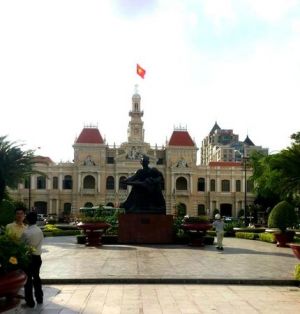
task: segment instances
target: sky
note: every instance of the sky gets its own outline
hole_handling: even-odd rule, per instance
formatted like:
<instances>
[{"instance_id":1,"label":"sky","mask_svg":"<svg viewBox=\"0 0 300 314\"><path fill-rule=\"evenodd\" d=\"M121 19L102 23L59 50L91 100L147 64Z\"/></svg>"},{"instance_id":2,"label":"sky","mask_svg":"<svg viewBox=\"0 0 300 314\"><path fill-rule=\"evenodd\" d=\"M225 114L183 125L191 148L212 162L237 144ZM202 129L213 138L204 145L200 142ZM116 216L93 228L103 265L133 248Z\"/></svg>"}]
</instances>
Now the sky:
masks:
<instances>
[{"instance_id":1,"label":"sky","mask_svg":"<svg viewBox=\"0 0 300 314\"><path fill-rule=\"evenodd\" d=\"M38 155L49 156L54 162L73 161L73 143L85 125L96 125L108 145L119 145L127 140L127 132L132 94L137 83L141 100L146 142L160 146L165 145L175 127L185 127L199 148L216 121L222 129L232 129L243 141L247 135L257 145L269 148L269 152L276 152L291 145L290 134L300 131L300 0L115 0L83 1L71 0L25 1L1 0L0 8L0 136L7 135L10 141L16 142L26 149L34 149ZM137 62L146 70L145 79L140 78L136 73Z\"/></svg>"}]
</instances>

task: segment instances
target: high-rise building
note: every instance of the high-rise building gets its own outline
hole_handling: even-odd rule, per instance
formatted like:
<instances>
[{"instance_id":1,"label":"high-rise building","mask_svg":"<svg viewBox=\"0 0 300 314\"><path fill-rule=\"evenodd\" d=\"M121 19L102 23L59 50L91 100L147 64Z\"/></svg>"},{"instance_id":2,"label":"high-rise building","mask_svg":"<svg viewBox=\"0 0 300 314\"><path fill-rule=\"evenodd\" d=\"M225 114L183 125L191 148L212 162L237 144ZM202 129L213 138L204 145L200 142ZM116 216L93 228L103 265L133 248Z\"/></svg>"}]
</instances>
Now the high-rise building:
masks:
<instances>
[{"instance_id":1,"label":"high-rise building","mask_svg":"<svg viewBox=\"0 0 300 314\"><path fill-rule=\"evenodd\" d=\"M236 134L234 134L232 129L221 129L216 121L214 126L206 137L202 140L201 153L201 164L205 165L209 165L210 162L215 161L222 162L220 161L231 162L241 162L244 157L249 157L253 151L260 152L264 154L268 154L268 149L260 146L256 146L251 140L248 135L244 141L239 141L239 136Z\"/></svg>"}]
</instances>

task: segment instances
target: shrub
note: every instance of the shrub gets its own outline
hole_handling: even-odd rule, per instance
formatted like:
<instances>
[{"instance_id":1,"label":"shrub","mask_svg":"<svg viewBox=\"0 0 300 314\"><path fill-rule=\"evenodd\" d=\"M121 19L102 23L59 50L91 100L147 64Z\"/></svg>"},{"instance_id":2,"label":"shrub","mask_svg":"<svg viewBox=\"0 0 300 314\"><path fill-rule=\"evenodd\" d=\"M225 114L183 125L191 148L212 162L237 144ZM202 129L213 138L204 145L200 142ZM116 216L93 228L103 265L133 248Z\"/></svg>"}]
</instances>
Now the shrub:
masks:
<instances>
[{"instance_id":1,"label":"shrub","mask_svg":"<svg viewBox=\"0 0 300 314\"><path fill-rule=\"evenodd\" d=\"M216 231L212 230L208 230L206 233L207 235L215 237L216 235Z\"/></svg>"},{"instance_id":2,"label":"shrub","mask_svg":"<svg viewBox=\"0 0 300 314\"><path fill-rule=\"evenodd\" d=\"M245 239L254 240L258 238L258 234L249 232L236 232L235 235L237 238L241 238Z\"/></svg>"},{"instance_id":3,"label":"shrub","mask_svg":"<svg viewBox=\"0 0 300 314\"><path fill-rule=\"evenodd\" d=\"M51 224L47 224L47 226L46 224L43 230L45 232L50 232L62 230L56 227L56 226Z\"/></svg>"},{"instance_id":4,"label":"shrub","mask_svg":"<svg viewBox=\"0 0 300 314\"><path fill-rule=\"evenodd\" d=\"M294 276L296 280L300 280L300 264L297 264L295 267Z\"/></svg>"},{"instance_id":5,"label":"shrub","mask_svg":"<svg viewBox=\"0 0 300 314\"><path fill-rule=\"evenodd\" d=\"M297 221L297 217L294 208L291 204L286 201L283 201L274 206L269 216L268 221L268 227L271 228L278 228L283 232L285 231L287 227L291 227L295 225Z\"/></svg>"},{"instance_id":6,"label":"shrub","mask_svg":"<svg viewBox=\"0 0 300 314\"><path fill-rule=\"evenodd\" d=\"M276 243L275 237L273 233L259 233L258 235L258 239L265 242Z\"/></svg>"},{"instance_id":7,"label":"shrub","mask_svg":"<svg viewBox=\"0 0 300 314\"><path fill-rule=\"evenodd\" d=\"M27 245L19 239L12 237L6 233L0 236L0 275L8 272L14 270L26 267L29 261L30 255L32 253L32 249Z\"/></svg>"}]
</instances>

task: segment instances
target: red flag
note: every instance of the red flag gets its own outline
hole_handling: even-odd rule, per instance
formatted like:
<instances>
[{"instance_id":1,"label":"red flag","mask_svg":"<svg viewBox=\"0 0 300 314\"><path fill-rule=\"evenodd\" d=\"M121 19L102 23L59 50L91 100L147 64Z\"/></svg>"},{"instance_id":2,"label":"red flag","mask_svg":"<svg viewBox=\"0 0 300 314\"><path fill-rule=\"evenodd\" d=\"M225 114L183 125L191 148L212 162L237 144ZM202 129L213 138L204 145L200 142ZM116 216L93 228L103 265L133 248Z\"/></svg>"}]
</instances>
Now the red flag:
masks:
<instances>
[{"instance_id":1,"label":"red flag","mask_svg":"<svg viewBox=\"0 0 300 314\"><path fill-rule=\"evenodd\" d=\"M138 63L137 65L137 73L140 77L144 79L144 77L146 73L146 72Z\"/></svg>"}]
</instances>

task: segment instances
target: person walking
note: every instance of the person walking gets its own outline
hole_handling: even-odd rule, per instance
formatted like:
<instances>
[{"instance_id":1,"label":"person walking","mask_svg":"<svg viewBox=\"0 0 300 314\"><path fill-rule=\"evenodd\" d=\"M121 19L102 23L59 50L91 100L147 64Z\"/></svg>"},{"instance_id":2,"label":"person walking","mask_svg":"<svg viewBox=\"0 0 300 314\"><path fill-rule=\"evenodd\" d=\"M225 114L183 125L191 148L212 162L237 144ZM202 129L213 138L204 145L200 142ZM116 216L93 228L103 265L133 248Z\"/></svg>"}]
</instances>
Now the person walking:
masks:
<instances>
[{"instance_id":1,"label":"person walking","mask_svg":"<svg viewBox=\"0 0 300 314\"><path fill-rule=\"evenodd\" d=\"M43 238L44 238L43 233L40 228L36 225L37 219L37 212L29 212L26 217L29 226L24 232L20 239L33 248L29 264L24 270L27 276L27 281L24 287L25 292L25 296L26 306L33 308L35 306L35 302L33 298L33 287L34 289L35 301L39 304L43 304L43 294L42 285L40 277L40 269L42 264L41 253Z\"/></svg>"},{"instance_id":2,"label":"person walking","mask_svg":"<svg viewBox=\"0 0 300 314\"><path fill-rule=\"evenodd\" d=\"M25 209L20 207L15 209L15 221L6 225L6 231L8 234L10 236L16 239L20 239L23 233L27 228L27 225L24 224L25 214Z\"/></svg>"},{"instance_id":3,"label":"person walking","mask_svg":"<svg viewBox=\"0 0 300 314\"><path fill-rule=\"evenodd\" d=\"M212 224L216 231L217 239L217 245L216 249L221 250L223 250L223 243L222 245L224 234L224 222L221 218L220 214L216 214L215 216L215 220Z\"/></svg>"}]
</instances>

